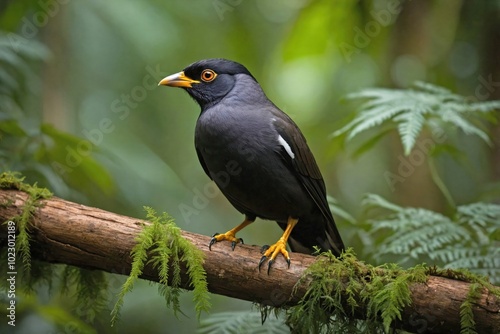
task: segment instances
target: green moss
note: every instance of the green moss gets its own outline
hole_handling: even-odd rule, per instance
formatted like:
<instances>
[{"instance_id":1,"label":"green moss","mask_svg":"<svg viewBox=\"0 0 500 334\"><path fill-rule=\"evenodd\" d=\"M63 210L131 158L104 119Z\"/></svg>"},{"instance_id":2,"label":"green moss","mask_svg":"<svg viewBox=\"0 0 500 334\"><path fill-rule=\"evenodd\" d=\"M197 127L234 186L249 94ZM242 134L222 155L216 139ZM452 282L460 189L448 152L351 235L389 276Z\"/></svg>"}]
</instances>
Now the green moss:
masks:
<instances>
[{"instance_id":1,"label":"green moss","mask_svg":"<svg viewBox=\"0 0 500 334\"><path fill-rule=\"evenodd\" d=\"M168 307L172 308L176 314L181 311L179 301L181 277L181 268L180 263L184 261L193 289L195 306L198 318L202 311L208 311L210 304L205 272L203 266L203 253L188 241L182 237L180 228L175 225L172 218L164 213L159 217L152 208L146 207L147 217L151 224L145 226L136 239L137 243L131 252L132 262L131 273L122 287L112 313L112 324L116 323L126 294L132 290L134 284L142 273L145 265L150 262L154 268L158 270L159 280L159 291L165 298Z\"/></svg>"},{"instance_id":2,"label":"green moss","mask_svg":"<svg viewBox=\"0 0 500 334\"><path fill-rule=\"evenodd\" d=\"M423 265L406 270L392 264L378 267L367 265L359 261L353 251L349 249L338 258L329 253L320 254L317 261L309 267L298 284L306 280L310 282L308 291L298 305L288 310L287 315L287 322L294 331L301 332L309 330L314 333L331 332L341 333L364 332L380 332L389 330L394 321L401 320L401 312L405 306L411 304L410 284L416 282L425 282L427 278L426 269ZM360 305L364 305L366 309L366 321L355 320L355 313Z\"/></svg>"},{"instance_id":3,"label":"green moss","mask_svg":"<svg viewBox=\"0 0 500 334\"><path fill-rule=\"evenodd\" d=\"M495 295L500 297L500 289L492 285L487 279L464 270L438 269L434 267L428 267L424 264L407 269L403 269L396 264L387 264L377 267L365 264L357 259L351 248L337 258L329 252L320 254L317 261L308 268L296 286L305 283L309 286L307 292L297 305L286 310L287 323L294 332L323 333L327 332L344 333L387 333L396 322L402 320L402 310L412 303L410 285L414 283L422 283L427 281L429 275L441 276L464 281L471 283L470 290L466 300L461 307L461 319L462 333L475 333L475 325L472 308L484 289ZM264 319L269 312L270 308L261 308ZM367 314L356 313L363 309ZM365 318L360 320L355 318Z\"/></svg>"},{"instance_id":4,"label":"green moss","mask_svg":"<svg viewBox=\"0 0 500 334\"><path fill-rule=\"evenodd\" d=\"M122 288L112 313L112 323L116 323L125 294L130 291L147 263L151 263L158 271L160 280L159 291L165 298L168 307L172 307L175 313L180 312L180 304L179 300L181 277L181 262L185 263L194 293L195 306L198 316L210 307L206 276L203 266L203 253L181 236L181 231L167 214L157 215L153 209L146 207L147 217L152 224L146 226L137 238L137 244L132 251L133 260L131 273ZM75 302L74 310L78 315L82 315L86 322L93 323L97 315L105 309L109 299L107 278L104 272L87 270L70 266L64 266L58 271L55 265L39 263L32 268L29 239L30 221L37 208L41 206L40 200L50 198L53 194L46 189L24 183L24 178L19 173L11 172L0 173L0 189L14 189L26 192L29 196L24 205L21 214L9 219L16 222L17 233L16 240L16 250L23 262L23 291L33 292L36 284L41 283L52 288L54 278L60 278L60 295L70 295ZM13 203L2 203L5 206Z\"/></svg>"},{"instance_id":5,"label":"green moss","mask_svg":"<svg viewBox=\"0 0 500 334\"><path fill-rule=\"evenodd\" d=\"M29 235L30 221L37 208L41 206L40 200L50 198L53 194L45 188L39 188L36 184L30 185L23 182L25 178L16 172L4 172L0 174L0 189L14 189L22 191L28 194L29 196L24 205L21 214L13 217L10 219L16 223L16 228L18 233L16 237L16 252L21 258L27 273L29 273L31 266L31 256L29 243L30 239Z\"/></svg>"},{"instance_id":6,"label":"green moss","mask_svg":"<svg viewBox=\"0 0 500 334\"><path fill-rule=\"evenodd\" d=\"M500 288L491 284L487 277L475 274L466 269L441 269L433 267L428 271L433 275L458 280L470 283L469 291L465 300L460 307L461 327L461 334L473 334L477 333L475 329L475 322L473 312L473 307L485 289L488 293L500 298Z\"/></svg>"}]
</instances>

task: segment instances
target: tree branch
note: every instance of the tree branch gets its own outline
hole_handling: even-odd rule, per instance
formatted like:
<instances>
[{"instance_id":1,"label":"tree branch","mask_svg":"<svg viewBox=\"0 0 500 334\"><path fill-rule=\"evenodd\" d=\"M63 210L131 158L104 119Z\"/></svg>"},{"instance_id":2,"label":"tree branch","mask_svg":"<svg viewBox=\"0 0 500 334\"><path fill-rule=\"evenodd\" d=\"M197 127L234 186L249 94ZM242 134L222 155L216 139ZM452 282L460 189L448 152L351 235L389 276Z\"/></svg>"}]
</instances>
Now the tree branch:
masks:
<instances>
[{"instance_id":1,"label":"tree branch","mask_svg":"<svg viewBox=\"0 0 500 334\"><path fill-rule=\"evenodd\" d=\"M135 244L135 238L146 222L142 220L120 215L53 197L42 201L44 205L36 210L31 223L31 257L47 262L60 263L126 275L130 273L131 263L130 252ZM181 235L205 253L204 267L206 271L209 290L213 293L274 306L286 305L295 305L304 295L307 290L307 280L297 288L293 295L293 288L308 266L315 261L314 257L297 253L292 253L292 264L289 270L283 258L279 256L268 276L267 270L258 271L257 264L261 256L257 246L240 245L232 252L229 243L219 243L212 247L212 252L208 250L209 237L184 231ZM404 309L401 322L398 326L408 331L420 333L460 333L460 307L468 294L470 283L434 276L430 276L426 284L415 284L411 286L412 304ZM473 308L478 333L498 333L500 329L500 300L483 291ZM5 222L20 213L29 195L17 190L0 190L0 219ZM147 280L158 281L158 277L153 269L146 267L142 277ZM0 238L4 240L8 228L4 223L0 228ZM367 313L363 305L355 312L360 315ZM182 286L189 289L189 283L184 276ZM5 246L3 241L0 245Z\"/></svg>"}]
</instances>

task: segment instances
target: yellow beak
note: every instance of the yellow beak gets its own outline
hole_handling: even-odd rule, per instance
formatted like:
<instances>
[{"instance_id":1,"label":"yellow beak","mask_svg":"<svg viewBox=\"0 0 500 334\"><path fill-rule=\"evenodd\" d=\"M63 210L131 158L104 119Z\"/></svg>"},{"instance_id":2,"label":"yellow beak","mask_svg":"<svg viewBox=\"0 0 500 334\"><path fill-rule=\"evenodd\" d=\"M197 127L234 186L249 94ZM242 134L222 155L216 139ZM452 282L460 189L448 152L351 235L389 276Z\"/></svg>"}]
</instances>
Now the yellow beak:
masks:
<instances>
[{"instance_id":1,"label":"yellow beak","mask_svg":"<svg viewBox=\"0 0 500 334\"><path fill-rule=\"evenodd\" d=\"M194 80L185 75L183 71L181 71L181 72L170 75L164 78L160 81L158 85L162 85L174 87L191 88L193 84L200 83L200 81Z\"/></svg>"}]
</instances>

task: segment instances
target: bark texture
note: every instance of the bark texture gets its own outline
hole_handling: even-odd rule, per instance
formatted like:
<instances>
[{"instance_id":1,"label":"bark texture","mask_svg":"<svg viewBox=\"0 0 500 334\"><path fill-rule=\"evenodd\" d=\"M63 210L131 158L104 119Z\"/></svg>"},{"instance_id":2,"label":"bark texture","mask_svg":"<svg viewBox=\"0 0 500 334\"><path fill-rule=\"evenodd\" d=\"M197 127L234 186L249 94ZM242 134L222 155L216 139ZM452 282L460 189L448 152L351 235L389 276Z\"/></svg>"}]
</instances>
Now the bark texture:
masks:
<instances>
[{"instance_id":1,"label":"bark texture","mask_svg":"<svg viewBox=\"0 0 500 334\"><path fill-rule=\"evenodd\" d=\"M142 220L113 213L52 197L42 201L43 205L36 210L31 223L31 253L33 258L54 263L60 263L126 275L130 272L131 265L130 252L135 244L135 238L146 222ZM228 242L218 243L208 250L210 237L184 231L181 235L203 251L205 258L204 267L206 271L209 290L214 293L245 300L277 306L285 304L294 305L303 297L307 289L307 282L303 283L292 296L292 289L308 266L315 261L314 257L296 253L291 254L292 264L290 269L282 257L278 257L268 276L266 268L259 272L257 265L261 255L258 247L239 244L233 252ZM397 325L408 331L418 333L460 333L460 306L466 298L470 284L465 282L439 277L431 276L425 284L415 284L411 286L413 304L404 309L402 322ZM484 291L474 306L474 315L478 333L500 333L500 300ZM0 221L6 221L20 214L28 195L18 190L0 190ZM142 278L153 281L158 281L158 277L152 269L146 267ZM0 247L5 247L6 225L2 224L0 228ZM183 287L190 289L189 282L184 278ZM365 311L362 306L355 313L362 315Z\"/></svg>"}]
</instances>

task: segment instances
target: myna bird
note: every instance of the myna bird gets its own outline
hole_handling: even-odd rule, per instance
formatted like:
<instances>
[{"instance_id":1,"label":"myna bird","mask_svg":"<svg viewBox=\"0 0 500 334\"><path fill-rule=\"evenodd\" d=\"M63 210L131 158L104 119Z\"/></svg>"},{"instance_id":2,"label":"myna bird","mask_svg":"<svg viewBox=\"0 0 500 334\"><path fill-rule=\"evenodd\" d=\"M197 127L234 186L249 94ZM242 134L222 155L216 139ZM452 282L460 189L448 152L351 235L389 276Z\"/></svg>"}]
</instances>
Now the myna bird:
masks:
<instances>
[{"instance_id":1,"label":"myna bird","mask_svg":"<svg viewBox=\"0 0 500 334\"><path fill-rule=\"evenodd\" d=\"M263 254L258 267L268 258L268 272L277 255L281 253L290 266L290 258L286 248L287 241L292 251L311 254L316 246L323 251L330 250L338 256L344 248L343 243L328 205L325 186L321 173L302 133L293 120L270 101L252 74L241 64L226 59L207 59L193 63L180 72L166 77L160 81L159 85L183 88L202 108L195 128L195 147L200 162L204 170L234 207L246 217L241 224L223 234L214 234L209 245L209 249L214 243L225 240L230 241L234 250L235 244L244 241L235 234L258 218L276 221L284 231L282 237L274 244L263 249Z\"/></svg>"}]
</instances>

